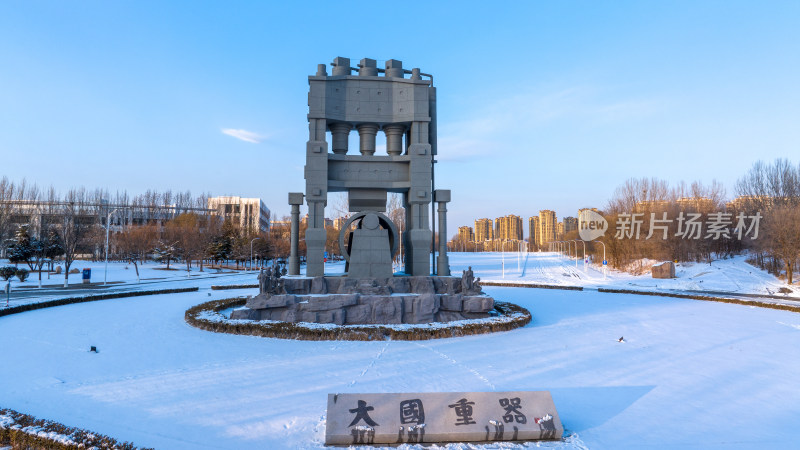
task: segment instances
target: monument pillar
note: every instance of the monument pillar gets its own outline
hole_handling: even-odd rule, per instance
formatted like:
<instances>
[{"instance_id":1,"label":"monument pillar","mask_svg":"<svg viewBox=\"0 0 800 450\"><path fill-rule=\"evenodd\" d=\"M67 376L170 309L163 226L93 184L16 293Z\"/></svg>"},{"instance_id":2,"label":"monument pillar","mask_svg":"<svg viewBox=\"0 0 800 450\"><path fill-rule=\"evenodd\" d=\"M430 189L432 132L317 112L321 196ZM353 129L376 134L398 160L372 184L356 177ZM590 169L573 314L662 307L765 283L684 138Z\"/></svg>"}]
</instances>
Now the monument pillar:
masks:
<instances>
[{"instance_id":1,"label":"monument pillar","mask_svg":"<svg viewBox=\"0 0 800 450\"><path fill-rule=\"evenodd\" d=\"M405 131L405 127L401 125L384 125L384 132L386 136L386 142L387 153L391 156L399 156L403 153L402 139Z\"/></svg>"},{"instance_id":2,"label":"monument pillar","mask_svg":"<svg viewBox=\"0 0 800 450\"><path fill-rule=\"evenodd\" d=\"M406 199L409 205L407 209L408 225L408 253L406 259L406 273L415 276L427 276L431 274L431 263L430 258L432 231L430 225L429 206L432 200L431 181L431 147L428 134L428 122L414 121L411 126L409 152L410 164L410 188Z\"/></svg>"},{"instance_id":3,"label":"monument pillar","mask_svg":"<svg viewBox=\"0 0 800 450\"><path fill-rule=\"evenodd\" d=\"M360 151L362 155L372 156L375 152L376 146L376 136L379 128L378 125L372 124L359 124L357 128L360 138Z\"/></svg>"},{"instance_id":4,"label":"monument pillar","mask_svg":"<svg viewBox=\"0 0 800 450\"><path fill-rule=\"evenodd\" d=\"M299 220L300 206L303 202L304 193L289 193L289 203L291 207L290 244L290 252L288 272L289 275L300 275L299 252Z\"/></svg>"},{"instance_id":5,"label":"monument pillar","mask_svg":"<svg viewBox=\"0 0 800 450\"><path fill-rule=\"evenodd\" d=\"M327 120L323 119L309 119L309 139L307 147L305 172L306 178L306 199L308 207L308 222L305 234L306 252L306 276L324 276L324 254L326 239L326 232L324 226L324 209L327 203L328 185L328 146L325 140Z\"/></svg>"},{"instance_id":6,"label":"monument pillar","mask_svg":"<svg viewBox=\"0 0 800 450\"><path fill-rule=\"evenodd\" d=\"M437 259L437 275L442 276L450 276L449 259L447 253L447 244L446 203L450 201L451 197L451 190L437 190L434 193L435 200L438 204L438 208L439 232L438 236L439 240L439 255Z\"/></svg>"},{"instance_id":7,"label":"monument pillar","mask_svg":"<svg viewBox=\"0 0 800 450\"><path fill-rule=\"evenodd\" d=\"M335 123L330 125L330 128L332 136L332 149L335 154L346 154L348 149L348 142L349 134L352 128L351 124L341 123Z\"/></svg>"}]
</instances>

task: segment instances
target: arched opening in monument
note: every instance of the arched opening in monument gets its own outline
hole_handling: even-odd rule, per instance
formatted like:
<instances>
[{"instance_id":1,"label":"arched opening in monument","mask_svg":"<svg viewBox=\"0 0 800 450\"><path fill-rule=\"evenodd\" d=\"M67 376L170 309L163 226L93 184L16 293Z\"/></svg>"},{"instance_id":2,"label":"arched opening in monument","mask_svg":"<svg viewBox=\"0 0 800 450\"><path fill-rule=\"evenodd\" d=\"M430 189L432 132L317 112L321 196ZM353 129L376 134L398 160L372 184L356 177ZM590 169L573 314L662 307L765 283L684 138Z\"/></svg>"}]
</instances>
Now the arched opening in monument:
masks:
<instances>
[{"instance_id":1,"label":"arched opening in monument","mask_svg":"<svg viewBox=\"0 0 800 450\"><path fill-rule=\"evenodd\" d=\"M398 250L399 236L394 223L386 215L373 211L362 211L350 217L343 226L339 236L339 245L346 262L345 272L351 277L364 278L383 278L393 276L392 259ZM351 230L353 223L356 227Z\"/></svg>"}]
</instances>

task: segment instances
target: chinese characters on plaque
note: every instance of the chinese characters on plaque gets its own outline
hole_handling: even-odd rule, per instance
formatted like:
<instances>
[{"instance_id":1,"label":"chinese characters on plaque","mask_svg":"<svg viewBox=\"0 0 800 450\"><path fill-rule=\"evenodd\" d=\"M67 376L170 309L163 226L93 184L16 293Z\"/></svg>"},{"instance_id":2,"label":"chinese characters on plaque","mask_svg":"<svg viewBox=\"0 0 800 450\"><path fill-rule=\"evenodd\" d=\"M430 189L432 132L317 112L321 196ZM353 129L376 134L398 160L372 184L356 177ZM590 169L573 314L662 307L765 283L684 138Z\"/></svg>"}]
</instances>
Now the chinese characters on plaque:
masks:
<instances>
[{"instance_id":1,"label":"chinese characters on plaque","mask_svg":"<svg viewBox=\"0 0 800 450\"><path fill-rule=\"evenodd\" d=\"M426 443L447 442L483 442L551 439L561 439L563 428L549 392L543 391L515 392L437 393L394 394L329 394L326 436L326 445Z\"/></svg>"}]
</instances>

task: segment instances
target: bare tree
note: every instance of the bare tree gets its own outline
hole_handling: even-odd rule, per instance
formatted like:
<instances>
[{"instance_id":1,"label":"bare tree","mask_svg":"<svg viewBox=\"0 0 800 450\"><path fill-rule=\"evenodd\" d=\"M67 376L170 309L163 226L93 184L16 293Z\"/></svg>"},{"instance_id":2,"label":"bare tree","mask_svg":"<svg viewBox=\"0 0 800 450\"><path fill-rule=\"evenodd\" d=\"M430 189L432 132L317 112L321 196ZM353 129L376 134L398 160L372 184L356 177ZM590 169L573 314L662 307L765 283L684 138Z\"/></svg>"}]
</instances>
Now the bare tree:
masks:
<instances>
[{"instance_id":1,"label":"bare tree","mask_svg":"<svg viewBox=\"0 0 800 450\"><path fill-rule=\"evenodd\" d=\"M800 259L800 207L785 205L771 208L764 218L763 237L759 239L760 245L775 259L782 262L787 275L787 282L790 286L793 282L793 272Z\"/></svg>"},{"instance_id":2,"label":"bare tree","mask_svg":"<svg viewBox=\"0 0 800 450\"><path fill-rule=\"evenodd\" d=\"M80 251L85 250L85 245L92 237L96 229L96 215L92 209L92 199L84 188L70 189L65 198L66 205L62 208L62 222L59 231L59 235L64 252L65 278L64 287L68 287L68 277L70 268Z\"/></svg>"},{"instance_id":3,"label":"bare tree","mask_svg":"<svg viewBox=\"0 0 800 450\"><path fill-rule=\"evenodd\" d=\"M742 212L750 214L761 212L764 217L764 234L756 241L751 242L751 246L755 253L752 259L757 265L772 272L780 272L780 266L783 265L791 284L793 268L796 263L796 255L800 250L800 244L793 244L792 227L800 229L798 222L791 223L791 219L800 207L800 165L794 167L788 159L776 159L771 165L762 161L756 162L746 174L736 182L736 191L739 196L737 207Z\"/></svg>"},{"instance_id":4,"label":"bare tree","mask_svg":"<svg viewBox=\"0 0 800 450\"><path fill-rule=\"evenodd\" d=\"M154 247L157 237L157 231L154 225L147 225L143 226L135 226L115 235L115 246L120 258L133 264L137 275L137 280L141 279L138 267L139 263L144 263L148 255Z\"/></svg>"},{"instance_id":5,"label":"bare tree","mask_svg":"<svg viewBox=\"0 0 800 450\"><path fill-rule=\"evenodd\" d=\"M12 225L11 218L14 206L12 202L15 188L14 184L4 177L0 181L0 256L5 256L6 243L12 233Z\"/></svg>"},{"instance_id":6,"label":"bare tree","mask_svg":"<svg viewBox=\"0 0 800 450\"><path fill-rule=\"evenodd\" d=\"M773 206L796 205L800 204L800 165L794 167L788 159L777 159L772 165L761 161L756 162L745 176L736 181L736 192L744 202L750 211L760 210L765 211Z\"/></svg>"}]
</instances>

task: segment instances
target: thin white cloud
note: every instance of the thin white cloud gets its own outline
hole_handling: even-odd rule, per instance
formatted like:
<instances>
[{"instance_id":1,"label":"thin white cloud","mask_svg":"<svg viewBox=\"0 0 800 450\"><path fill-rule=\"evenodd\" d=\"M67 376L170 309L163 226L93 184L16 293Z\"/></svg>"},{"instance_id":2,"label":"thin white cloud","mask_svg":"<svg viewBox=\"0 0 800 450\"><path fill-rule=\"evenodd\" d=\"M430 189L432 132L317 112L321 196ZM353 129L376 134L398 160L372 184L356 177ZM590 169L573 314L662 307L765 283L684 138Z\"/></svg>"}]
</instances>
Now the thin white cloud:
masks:
<instances>
[{"instance_id":1,"label":"thin white cloud","mask_svg":"<svg viewBox=\"0 0 800 450\"><path fill-rule=\"evenodd\" d=\"M233 137L246 142L257 144L262 142L266 137L257 133L241 129L237 129L225 128L226 129L221 129L222 133Z\"/></svg>"},{"instance_id":2,"label":"thin white cloud","mask_svg":"<svg viewBox=\"0 0 800 450\"><path fill-rule=\"evenodd\" d=\"M439 160L469 160L496 153L499 147L509 146L509 142L515 142L517 147L538 129L559 121L568 121L595 126L605 126L612 123L632 121L655 114L666 107L666 101L658 98L609 98L609 94L601 90L584 86L574 86L558 89L533 89L498 98L476 111L477 115L442 125L439 131Z\"/></svg>"}]
</instances>

